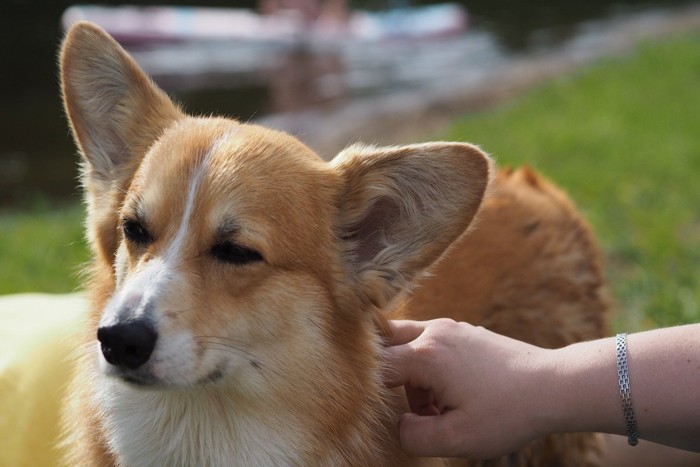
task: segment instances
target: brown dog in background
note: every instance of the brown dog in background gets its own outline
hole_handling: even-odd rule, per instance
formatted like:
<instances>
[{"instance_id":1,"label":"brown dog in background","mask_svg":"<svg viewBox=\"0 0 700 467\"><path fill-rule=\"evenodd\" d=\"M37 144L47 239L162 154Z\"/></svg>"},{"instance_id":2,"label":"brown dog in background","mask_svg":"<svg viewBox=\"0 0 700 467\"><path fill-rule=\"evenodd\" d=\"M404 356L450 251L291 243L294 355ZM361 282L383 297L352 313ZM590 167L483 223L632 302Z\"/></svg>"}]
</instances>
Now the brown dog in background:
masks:
<instances>
[{"instance_id":1,"label":"brown dog in background","mask_svg":"<svg viewBox=\"0 0 700 467\"><path fill-rule=\"evenodd\" d=\"M565 195L528 169L494 175L491 160L477 148L468 144L440 143L384 148L352 146L327 163L290 135L229 119L188 117L146 77L131 57L107 33L88 23L78 23L68 33L61 51L62 86L67 114L84 162L82 178L88 209L88 235L94 254L89 285L92 307L65 414L67 463L96 465L441 465L448 460L411 458L400 449L395 422L406 401L383 386L381 357L386 317L434 318L441 315L467 321L549 348L605 335L607 309L598 250L587 226ZM592 433L549 436L489 465L587 465L595 461L598 439Z\"/></svg>"}]
</instances>

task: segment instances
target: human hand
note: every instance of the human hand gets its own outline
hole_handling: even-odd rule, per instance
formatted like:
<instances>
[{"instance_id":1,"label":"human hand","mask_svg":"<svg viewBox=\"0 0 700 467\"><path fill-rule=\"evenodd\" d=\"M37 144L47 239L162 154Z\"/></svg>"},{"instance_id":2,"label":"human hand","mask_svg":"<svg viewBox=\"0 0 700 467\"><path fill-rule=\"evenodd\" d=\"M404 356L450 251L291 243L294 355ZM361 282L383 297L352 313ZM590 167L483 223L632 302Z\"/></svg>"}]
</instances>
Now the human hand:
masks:
<instances>
[{"instance_id":1,"label":"human hand","mask_svg":"<svg viewBox=\"0 0 700 467\"><path fill-rule=\"evenodd\" d=\"M399 429L402 448L409 453L421 456L463 456L483 459L492 458L514 451L522 445L546 432L546 409L553 371L547 358L550 351L499 335L482 328L446 319L425 322L413 321L391 321L390 326L393 336L385 352L386 375L385 382L390 388L404 385L411 412L401 415Z\"/></svg>"}]
</instances>

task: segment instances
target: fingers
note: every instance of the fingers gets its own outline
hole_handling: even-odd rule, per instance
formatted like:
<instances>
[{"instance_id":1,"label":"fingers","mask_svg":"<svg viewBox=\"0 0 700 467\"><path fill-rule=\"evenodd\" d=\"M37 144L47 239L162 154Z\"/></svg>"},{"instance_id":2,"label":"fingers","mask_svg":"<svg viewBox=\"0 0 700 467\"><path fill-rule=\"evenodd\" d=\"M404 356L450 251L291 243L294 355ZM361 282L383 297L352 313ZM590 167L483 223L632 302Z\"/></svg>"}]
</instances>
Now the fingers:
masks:
<instances>
[{"instance_id":1,"label":"fingers","mask_svg":"<svg viewBox=\"0 0 700 467\"><path fill-rule=\"evenodd\" d=\"M423 332L429 322L425 322L406 320L389 320L389 328L391 332L391 336L390 345L393 346L402 345L412 341L419 337Z\"/></svg>"},{"instance_id":2,"label":"fingers","mask_svg":"<svg viewBox=\"0 0 700 467\"><path fill-rule=\"evenodd\" d=\"M385 348L383 352L383 359L386 364L384 368L383 379L386 386L390 388L405 385L416 389L431 390L436 381L435 374L435 363L429 352L426 352L425 348L420 346L416 347L409 343Z\"/></svg>"},{"instance_id":3,"label":"fingers","mask_svg":"<svg viewBox=\"0 0 700 467\"><path fill-rule=\"evenodd\" d=\"M383 377L385 384L389 387L395 387L410 383L417 387L424 387L421 385L416 385L412 374L415 370L415 365L412 361L412 349L405 345L419 337L425 329L425 323L416 321L404 320L391 320L388 322L391 335L391 339L389 345L384 351L384 360L389 364L385 369Z\"/></svg>"},{"instance_id":4,"label":"fingers","mask_svg":"<svg viewBox=\"0 0 700 467\"><path fill-rule=\"evenodd\" d=\"M394 387L405 385L427 390L432 389L431 380L433 362L427 362L425 358L425 350L419 350L419 346L414 345L414 341L418 341L430 322L425 322L405 320L396 320L388 322L393 335L389 346L384 349L384 360L387 364L384 374L384 382L389 387Z\"/></svg>"},{"instance_id":5,"label":"fingers","mask_svg":"<svg viewBox=\"0 0 700 467\"><path fill-rule=\"evenodd\" d=\"M417 384L415 373L416 373L416 366L411 363L411 357L412 349L406 346L400 346L384 348L383 359L387 364L382 375L385 385L390 388L409 384L419 388L424 386Z\"/></svg>"}]
</instances>

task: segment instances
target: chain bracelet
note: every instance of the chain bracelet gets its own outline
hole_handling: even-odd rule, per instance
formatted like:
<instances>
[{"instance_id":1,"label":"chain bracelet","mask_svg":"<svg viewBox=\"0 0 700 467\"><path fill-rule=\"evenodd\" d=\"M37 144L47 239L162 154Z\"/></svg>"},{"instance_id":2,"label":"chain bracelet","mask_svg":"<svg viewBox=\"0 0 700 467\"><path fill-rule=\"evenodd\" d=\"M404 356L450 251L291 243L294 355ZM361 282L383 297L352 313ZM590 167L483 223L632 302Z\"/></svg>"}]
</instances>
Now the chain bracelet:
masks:
<instances>
[{"instance_id":1,"label":"chain bracelet","mask_svg":"<svg viewBox=\"0 0 700 467\"><path fill-rule=\"evenodd\" d=\"M638 435L636 419L632 404L630 384L627 360L627 333L619 333L616 337L617 365L620 393L622 402L622 408L627 430L628 438L628 443L632 446L638 445Z\"/></svg>"}]
</instances>

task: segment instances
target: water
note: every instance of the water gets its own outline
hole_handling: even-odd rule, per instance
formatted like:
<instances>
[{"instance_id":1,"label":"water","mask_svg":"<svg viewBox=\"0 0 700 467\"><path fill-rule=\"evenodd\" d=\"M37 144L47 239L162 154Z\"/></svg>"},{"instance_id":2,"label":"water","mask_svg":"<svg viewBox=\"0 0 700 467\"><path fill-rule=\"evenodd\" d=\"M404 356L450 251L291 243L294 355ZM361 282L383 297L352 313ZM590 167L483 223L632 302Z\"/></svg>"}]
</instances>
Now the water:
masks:
<instances>
[{"instance_id":1,"label":"water","mask_svg":"<svg viewBox=\"0 0 700 467\"><path fill-rule=\"evenodd\" d=\"M526 2L489 0L468 2L466 6L471 15L471 28L462 36L424 42L389 42L380 47L363 44L341 44L323 51L294 47L285 50L242 48L234 55L230 45L209 43L192 47L206 47L209 56L218 54L226 66L206 72L196 65L186 77L173 73L163 64L183 62L184 52L175 48L158 61L149 50L134 50L134 54L156 75L158 83L194 114L222 114L246 120L283 112L293 113L312 108L335 108L392 91L422 91L429 84L434 87L457 80L478 80L481 74L505 61L547 48L557 47L577 37L582 22L638 10L640 5L651 6L650 2L591 1L587 2ZM67 128L60 103L55 56L60 39L59 18L69 2L5 1L0 8L0 149L0 209L25 207L37 204L79 200L76 179L78 158ZM264 66L257 66L255 71L240 65L253 58L258 65L263 55ZM231 5L231 2L207 2L211 5ZM252 2L236 2L236 6L253 6ZM370 7L384 6L378 2L371 2ZM169 4L186 3L172 0Z\"/></svg>"}]
</instances>

